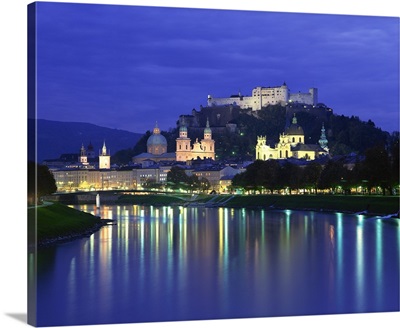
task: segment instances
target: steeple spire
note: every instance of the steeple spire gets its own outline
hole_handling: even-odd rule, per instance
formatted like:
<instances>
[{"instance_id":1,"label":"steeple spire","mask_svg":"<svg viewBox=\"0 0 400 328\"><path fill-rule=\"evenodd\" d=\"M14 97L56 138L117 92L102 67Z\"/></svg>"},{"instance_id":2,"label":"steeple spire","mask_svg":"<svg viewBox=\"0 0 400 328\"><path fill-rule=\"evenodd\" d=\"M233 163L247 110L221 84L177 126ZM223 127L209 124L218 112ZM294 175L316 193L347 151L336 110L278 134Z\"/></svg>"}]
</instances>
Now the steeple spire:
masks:
<instances>
[{"instance_id":1,"label":"steeple spire","mask_svg":"<svg viewBox=\"0 0 400 328\"><path fill-rule=\"evenodd\" d=\"M324 125L324 123L322 123L321 134L319 141L318 141L322 149L326 150L327 152L328 150L328 141L326 137Z\"/></svg>"},{"instance_id":2,"label":"steeple spire","mask_svg":"<svg viewBox=\"0 0 400 328\"><path fill-rule=\"evenodd\" d=\"M79 162L83 164L86 164L87 162L87 156L85 148L83 144L83 142L80 150Z\"/></svg>"},{"instance_id":3,"label":"steeple spire","mask_svg":"<svg viewBox=\"0 0 400 328\"><path fill-rule=\"evenodd\" d=\"M107 155L107 150L105 142L105 141L104 139L102 150L102 155Z\"/></svg>"},{"instance_id":4,"label":"steeple spire","mask_svg":"<svg viewBox=\"0 0 400 328\"><path fill-rule=\"evenodd\" d=\"M110 169L110 157L109 150L107 153L106 143L105 145L105 140L104 140L102 149L101 149L99 157L99 169Z\"/></svg>"},{"instance_id":5,"label":"steeple spire","mask_svg":"<svg viewBox=\"0 0 400 328\"><path fill-rule=\"evenodd\" d=\"M206 127L204 130L204 139L211 139L212 131L209 124L209 120L207 116Z\"/></svg>"},{"instance_id":6,"label":"steeple spire","mask_svg":"<svg viewBox=\"0 0 400 328\"><path fill-rule=\"evenodd\" d=\"M82 145L80 151L80 155L82 156L86 156L86 151L84 146L82 142Z\"/></svg>"},{"instance_id":7,"label":"steeple spire","mask_svg":"<svg viewBox=\"0 0 400 328\"><path fill-rule=\"evenodd\" d=\"M297 119L295 113L293 115L292 124L297 124Z\"/></svg>"}]
</instances>

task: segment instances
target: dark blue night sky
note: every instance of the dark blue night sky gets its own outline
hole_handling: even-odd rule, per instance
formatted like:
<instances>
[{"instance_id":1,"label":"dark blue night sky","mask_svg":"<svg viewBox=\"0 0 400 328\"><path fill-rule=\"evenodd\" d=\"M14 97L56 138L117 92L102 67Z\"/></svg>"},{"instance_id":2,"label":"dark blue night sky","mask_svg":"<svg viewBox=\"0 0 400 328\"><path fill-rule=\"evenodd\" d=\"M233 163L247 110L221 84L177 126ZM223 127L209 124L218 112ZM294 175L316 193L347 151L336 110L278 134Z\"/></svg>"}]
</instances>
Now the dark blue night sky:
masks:
<instances>
[{"instance_id":1,"label":"dark blue night sky","mask_svg":"<svg viewBox=\"0 0 400 328\"><path fill-rule=\"evenodd\" d=\"M399 18L324 14L305 14L226 10L188 9L130 6L38 2L37 13L38 117L52 120L84 122L141 133L152 129L156 120L163 131L175 126L179 114L190 114L191 110L207 104L207 95L226 97L239 92L248 96L255 86L277 86L285 82L292 92L307 92L310 87L318 87L319 101L331 107L336 114L355 115L366 121L370 118L378 127L390 132L399 129Z\"/></svg>"}]
</instances>

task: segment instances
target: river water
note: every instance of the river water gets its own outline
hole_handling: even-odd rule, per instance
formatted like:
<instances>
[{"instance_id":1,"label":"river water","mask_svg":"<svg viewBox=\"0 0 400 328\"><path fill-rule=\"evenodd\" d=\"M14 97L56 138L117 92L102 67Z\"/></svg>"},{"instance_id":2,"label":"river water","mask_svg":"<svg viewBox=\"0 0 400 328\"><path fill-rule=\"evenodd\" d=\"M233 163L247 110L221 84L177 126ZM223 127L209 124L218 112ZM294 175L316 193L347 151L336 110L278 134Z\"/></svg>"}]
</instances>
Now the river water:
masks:
<instances>
[{"instance_id":1,"label":"river water","mask_svg":"<svg viewBox=\"0 0 400 328\"><path fill-rule=\"evenodd\" d=\"M399 269L400 229L398 221L335 213L322 213L285 210L281 211L216 208L155 207L149 206L102 206L99 211L92 205L81 205L74 208L116 220L116 224L107 226L89 237L41 250L37 254L38 271L37 326L46 326L122 323L208 319L264 317L321 314L386 312L399 310Z\"/></svg>"}]
</instances>

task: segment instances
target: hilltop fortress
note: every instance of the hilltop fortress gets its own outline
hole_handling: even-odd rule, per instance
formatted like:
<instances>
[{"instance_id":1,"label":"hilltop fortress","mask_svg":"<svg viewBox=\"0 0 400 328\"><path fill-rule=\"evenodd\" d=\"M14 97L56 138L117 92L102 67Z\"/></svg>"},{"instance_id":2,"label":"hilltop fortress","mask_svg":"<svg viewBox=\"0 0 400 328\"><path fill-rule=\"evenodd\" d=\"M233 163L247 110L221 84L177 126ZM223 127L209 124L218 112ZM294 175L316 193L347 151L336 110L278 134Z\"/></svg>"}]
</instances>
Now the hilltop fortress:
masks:
<instances>
[{"instance_id":1,"label":"hilltop fortress","mask_svg":"<svg viewBox=\"0 0 400 328\"><path fill-rule=\"evenodd\" d=\"M207 106L200 106L200 110L193 109L191 114L180 115L177 124L178 128L183 125L190 129L190 133L200 137L208 119L215 135L223 133L227 130L231 132L235 132L237 127L235 121L241 113L257 116L259 111L270 106L280 106L285 107L287 123L296 112L306 112L311 113L320 119L325 121L334 111L318 100L318 88L311 88L306 92L302 92L292 93L285 82L280 86L270 87L257 86L253 89L251 96L235 95L225 98L219 98L208 95Z\"/></svg>"},{"instance_id":2,"label":"hilltop fortress","mask_svg":"<svg viewBox=\"0 0 400 328\"><path fill-rule=\"evenodd\" d=\"M284 106L291 103L300 103L302 104L316 106L318 102L318 92L317 88L310 88L307 93L291 93L285 82L282 86L270 87L255 87L252 91L252 96L243 96L239 93L238 95L233 95L227 98L215 98L208 94L207 106L236 105L243 109L261 110L261 108L270 105L275 105L279 104Z\"/></svg>"}]
</instances>

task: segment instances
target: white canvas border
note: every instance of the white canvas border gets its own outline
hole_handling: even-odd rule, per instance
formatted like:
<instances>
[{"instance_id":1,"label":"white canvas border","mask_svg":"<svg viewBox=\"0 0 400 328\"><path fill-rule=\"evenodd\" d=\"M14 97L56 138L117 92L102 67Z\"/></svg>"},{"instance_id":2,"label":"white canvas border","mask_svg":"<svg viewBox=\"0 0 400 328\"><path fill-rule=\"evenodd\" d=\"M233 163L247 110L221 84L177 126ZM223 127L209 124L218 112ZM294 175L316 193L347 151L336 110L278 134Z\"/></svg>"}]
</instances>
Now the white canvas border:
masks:
<instances>
[{"instance_id":1,"label":"white canvas border","mask_svg":"<svg viewBox=\"0 0 400 328\"><path fill-rule=\"evenodd\" d=\"M0 302L1 310L0 323L2 327L23 327L27 325L20 320L26 313L26 175L26 70L26 21L27 5L33 1L15 0L11 1L1 1L0 13L2 50L1 49L0 74L2 84L1 101L3 119L1 129L1 170L2 176L1 197L3 206L1 243L2 261L1 269ZM347 1L340 0L336 1L302 0L261 1L257 0L238 1L208 0L173 0L155 1L149 0L101 1L56 1L57 2L159 6L194 8L227 9L337 14L384 16L399 17L399 9L394 7L395 1L391 0L371 1L367 0ZM291 325L313 327L326 327L349 326L353 324L364 327L373 327L383 324L387 327L395 327L400 321L400 312L388 313L300 317L270 318L187 322L83 326L87 328L96 327L186 327L202 327L206 324L208 328L217 327L240 327L247 324L256 327L268 325L273 327Z\"/></svg>"}]
</instances>

